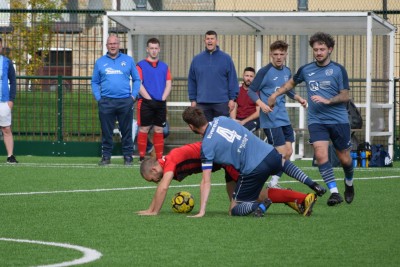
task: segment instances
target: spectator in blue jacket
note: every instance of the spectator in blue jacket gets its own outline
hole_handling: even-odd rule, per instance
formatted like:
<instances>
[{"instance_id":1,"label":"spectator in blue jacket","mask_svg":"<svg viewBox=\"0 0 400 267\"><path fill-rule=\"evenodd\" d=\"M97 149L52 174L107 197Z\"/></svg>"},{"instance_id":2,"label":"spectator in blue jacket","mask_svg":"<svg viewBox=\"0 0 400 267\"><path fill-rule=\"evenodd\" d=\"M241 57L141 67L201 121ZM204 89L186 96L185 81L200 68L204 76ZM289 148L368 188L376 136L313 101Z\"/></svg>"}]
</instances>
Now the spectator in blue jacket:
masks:
<instances>
[{"instance_id":1,"label":"spectator in blue jacket","mask_svg":"<svg viewBox=\"0 0 400 267\"><path fill-rule=\"evenodd\" d=\"M133 146L132 133L133 112L134 104L138 95L141 83L134 59L127 55L120 53L119 49L120 45L119 38L115 35L109 35L106 46L108 51L107 54L98 59L95 64L92 77L92 92L96 101L98 102L99 115L102 133L102 158L98 165L110 165L113 146L113 133L116 121L118 121L121 134L122 148L125 165L132 165ZM131 78L133 86L131 90Z\"/></svg>"},{"instance_id":2,"label":"spectator in blue jacket","mask_svg":"<svg viewBox=\"0 0 400 267\"><path fill-rule=\"evenodd\" d=\"M6 57L2 55L2 38L0 38L0 125L3 135L4 142L8 157L7 158L7 163L14 164L18 162L13 154L14 144L13 136L11 128L12 114L12 109L14 105L14 101L16 96L16 76L14 67L12 61Z\"/></svg>"},{"instance_id":3,"label":"spectator in blue jacket","mask_svg":"<svg viewBox=\"0 0 400 267\"><path fill-rule=\"evenodd\" d=\"M207 49L194 57L191 64L188 77L188 93L190 102L192 107L197 107L202 109L208 121L212 121L214 117L223 116L228 116L235 106L235 100L239 91L239 85L234 64L230 56L221 50L218 45L217 33L214 31L207 31L205 35L204 42Z\"/></svg>"}]
</instances>

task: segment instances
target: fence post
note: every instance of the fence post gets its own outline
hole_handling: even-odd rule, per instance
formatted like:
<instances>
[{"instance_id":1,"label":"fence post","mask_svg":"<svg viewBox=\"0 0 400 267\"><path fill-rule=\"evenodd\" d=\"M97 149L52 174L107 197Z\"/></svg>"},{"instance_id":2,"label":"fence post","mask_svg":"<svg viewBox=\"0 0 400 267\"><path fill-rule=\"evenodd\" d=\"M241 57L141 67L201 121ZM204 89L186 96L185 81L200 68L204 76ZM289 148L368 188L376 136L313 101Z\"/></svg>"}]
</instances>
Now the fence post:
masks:
<instances>
[{"instance_id":1,"label":"fence post","mask_svg":"<svg viewBox=\"0 0 400 267\"><path fill-rule=\"evenodd\" d=\"M62 142L63 141L62 130L63 126L62 123L62 119L63 101L63 94L62 89L63 81L62 76L58 75L57 78L57 83L58 87L57 94L57 104L58 108L57 119L57 138L58 142Z\"/></svg>"}]
</instances>

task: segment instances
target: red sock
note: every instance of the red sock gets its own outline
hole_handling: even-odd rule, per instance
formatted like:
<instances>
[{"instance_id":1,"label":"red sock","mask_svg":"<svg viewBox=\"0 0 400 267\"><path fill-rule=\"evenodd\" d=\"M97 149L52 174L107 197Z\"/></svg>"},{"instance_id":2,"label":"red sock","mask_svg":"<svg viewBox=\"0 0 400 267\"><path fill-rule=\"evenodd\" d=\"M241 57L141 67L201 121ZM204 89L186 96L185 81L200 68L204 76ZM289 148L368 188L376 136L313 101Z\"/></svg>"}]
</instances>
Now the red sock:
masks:
<instances>
[{"instance_id":1,"label":"red sock","mask_svg":"<svg viewBox=\"0 0 400 267\"><path fill-rule=\"evenodd\" d=\"M272 188L268 188L268 198L274 203L282 203L293 202L302 203L307 195L308 194L301 193L301 192L283 189Z\"/></svg>"},{"instance_id":2,"label":"red sock","mask_svg":"<svg viewBox=\"0 0 400 267\"><path fill-rule=\"evenodd\" d=\"M162 158L163 154L164 144L164 134L162 133L158 133L154 132L153 137L153 142L156 154L156 158L158 159Z\"/></svg>"},{"instance_id":3,"label":"red sock","mask_svg":"<svg viewBox=\"0 0 400 267\"><path fill-rule=\"evenodd\" d=\"M140 158L144 158L146 154L147 141L148 137L148 133L144 133L139 131L137 138L138 149L139 151L139 156Z\"/></svg>"}]
</instances>

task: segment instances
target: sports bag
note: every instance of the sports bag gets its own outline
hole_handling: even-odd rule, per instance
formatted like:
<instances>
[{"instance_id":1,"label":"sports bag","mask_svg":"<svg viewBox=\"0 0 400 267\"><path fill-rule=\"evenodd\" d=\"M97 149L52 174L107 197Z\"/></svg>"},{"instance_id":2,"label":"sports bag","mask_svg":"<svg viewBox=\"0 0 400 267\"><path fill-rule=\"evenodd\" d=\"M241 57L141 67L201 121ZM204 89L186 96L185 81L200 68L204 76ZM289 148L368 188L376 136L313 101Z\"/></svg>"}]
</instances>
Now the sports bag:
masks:
<instances>
[{"instance_id":1,"label":"sports bag","mask_svg":"<svg viewBox=\"0 0 400 267\"><path fill-rule=\"evenodd\" d=\"M371 148L371 158L369 162L369 167L391 167L393 166L392 161L389 154L388 153L384 148L382 145L372 145Z\"/></svg>"},{"instance_id":2,"label":"sports bag","mask_svg":"<svg viewBox=\"0 0 400 267\"><path fill-rule=\"evenodd\" d=\"M352 100L349 100L347 103L347 107L349 122L351 129L362 129L363 125L363 120L361 115L359 111Z\"/></svg>"}]
</instances>

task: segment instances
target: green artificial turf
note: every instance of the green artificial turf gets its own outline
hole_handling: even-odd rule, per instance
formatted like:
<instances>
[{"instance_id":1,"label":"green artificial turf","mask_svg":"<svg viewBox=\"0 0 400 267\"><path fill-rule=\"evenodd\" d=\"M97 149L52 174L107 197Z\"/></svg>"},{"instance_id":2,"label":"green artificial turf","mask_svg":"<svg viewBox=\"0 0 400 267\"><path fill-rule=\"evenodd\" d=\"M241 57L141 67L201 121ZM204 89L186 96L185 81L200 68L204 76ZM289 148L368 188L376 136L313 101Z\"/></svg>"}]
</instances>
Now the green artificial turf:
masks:
<instances>
[{"instance_id":1,"label":"green artificial turf","mask_svg":"<svg viewBox=\"0 0 400 267\"><path fill-rule=\"evenodd\" d=\"M344 203L336 207L326 206L329 193L318 199L311 217L302 217L283 204L273 204L264 218L228 216L228 198L225 191L223 172L215 173L212 179L213 183L205 218L187 218L186 214L173 213L169 202L174 193L183 190L191 192L197 202L192 213L198 212L200 174L189 177L180 183L173 181L162 210L158 216L137 216L136 211L147 209L155 190L155 184L146 183L140 176L138 164L128 167L123 166L122 159L113 159L111 166L97 167L98 158L20 157L17 166L0 165L0 266L34 266L68 262L84 257L81 251L61 247L17 242L13 240L28 240L68 244L96 250L102 254L101 258L81 266L389 266L397 266L400 259L400 241L399 220L400 203L397 199L400 185L400 163L396 161L393 168L355 169L355 182L356 197L351 205ZM295 161L308 175L322 184L317 168L311 166L311 161ZM310 192L308 187L285 176L280 185L304 192ZM344 190L342 169L334 168L340 192Z\"/></svg>"}]
</instances>

